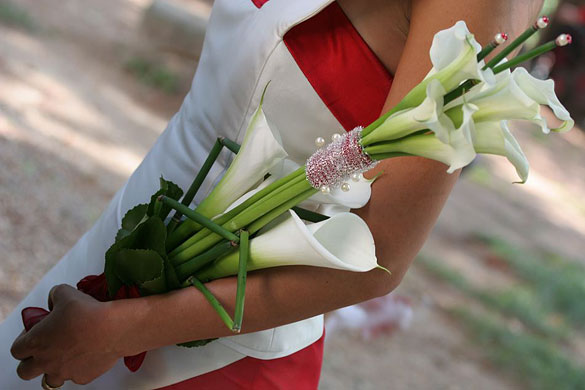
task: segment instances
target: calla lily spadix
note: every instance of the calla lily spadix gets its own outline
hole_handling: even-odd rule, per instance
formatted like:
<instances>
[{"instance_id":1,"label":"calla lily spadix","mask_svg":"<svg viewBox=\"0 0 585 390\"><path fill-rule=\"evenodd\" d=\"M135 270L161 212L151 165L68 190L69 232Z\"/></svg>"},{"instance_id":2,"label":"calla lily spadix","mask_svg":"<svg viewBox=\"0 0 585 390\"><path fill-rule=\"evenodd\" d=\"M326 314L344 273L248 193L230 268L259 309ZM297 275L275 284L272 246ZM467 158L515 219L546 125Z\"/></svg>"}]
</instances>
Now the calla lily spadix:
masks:
<instances>
[{"instance_id":1,"label":"calla lily spadix","mask_svg":"<svg viewBox=\"0 0 585 390\"><path fill-rule=\"evenodd\" d=\"M248 271L279 266L294 265L306 265L324 267L359 272L365 272L378 267L373 237L366 223L357 215L350 213L340 213L322 222L306 225L294 212L289 211L290 215L283 221L250 241L250 255L247 265ZM224 257L219 259L198 273L197 277L202 280L208 280L238 274L238 253L234 252Z\"/></svg>"}]
</instances>

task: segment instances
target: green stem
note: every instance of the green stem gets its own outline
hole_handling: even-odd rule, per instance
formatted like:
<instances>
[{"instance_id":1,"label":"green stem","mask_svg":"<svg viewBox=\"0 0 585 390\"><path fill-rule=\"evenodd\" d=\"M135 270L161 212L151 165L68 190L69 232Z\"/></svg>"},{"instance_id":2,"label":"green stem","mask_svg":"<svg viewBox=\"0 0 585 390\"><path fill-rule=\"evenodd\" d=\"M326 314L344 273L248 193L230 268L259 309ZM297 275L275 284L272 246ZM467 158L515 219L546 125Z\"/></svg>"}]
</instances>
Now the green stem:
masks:
<instances>
[{"instance_id":1,"label":"green stem","mask_svg":"<svg viewBox=\"0 0 585 390\"><path fill-rule=\"evenodd\" d=\"M212 220L216 223L222 225L230 220L241 212L261 199L265 196L273 191L278 190L290 181L305 173L304 167L300 167L295 171L284 177L272 183L256 193L251 197L238 206L226 213ZM206 230L199 231L195 236L191 236L198 230L193 228L189 224L190 221L186 221L167 239L167 243L172 242L172 245L167 245L167 251L172 250L171 257L194 244L201 237L196 235ZM203 234L207 235L208 232Z\"/></svg>"},{"instance_id":2,"label":"green stem","mask_svg":"<svg viewBox=\"0 0 585 390\"><path fill-rule=\"evenodd\" d=\"M239 262L237 280L236 301L235 306L233 331L240 333L243 318L245 295L247 272L247 264L249 256L249 232L243 229L240 234L240 240Z\"/></svg>"},{"instance_id":3,"label":"green stem","mask_svg":"<svg viewBox=\"0 0 585 390\"><path fill-rule=\"evenodd\" d=\"M186 206L190 205L199 189L207 176L212 166L221 152L223 146L222 143L221 138L218 138L214 144L209 154L188 190L181 202ZM174 231L176 227L180 222L182 215L180 211L176 211L167 228L167 232L170 233Z\"/></svg>"},{"instance_id":4,"label":"green stem","mask_svg":"<svg viewBox=\"0 0 585 390\"><path fill-rule=\"evenodd\" d=\"M520 36L510 43L505 47L497 54L484 66L484 70L488 68L493 68L499 64L505 57L518 47L533 35L537 30L538 32L538 27L534 24L523 32Z\"/></svg>"},{"instance_id":5,"label":"green stem","mask_svg":"<svg viewBox=\"0 0 585 390\"><path fill-rule=\"evenodd\" d=\"M304 192L308 189L313 189L308 181L303 178L300 182L295 183L283 191L279 191L274 195L270 195L255 204L242 212L225 225L230 230L234 231L245 227L249 224L255 221L271 211L285 203L288 203L291 198L295 197L299 194ZM250 233L254 233L255 231L250 230Z\"/></svg>"},{"instance_id":6,"label":"green stem","mask_svg":"<svg viewBox=\"0 0 585 390\"><path fill-rule=\"evenodd\" d=\"M227 230L234 232L245 227L293 198L309 189L313 190L311 194L317 192L310 185L308 181L304 179L283 191L276 190L276 195L269 194L246 209L227 222L222 225ZM179 252L174 250L170 255L172 264L182 263L195 256L203 252L221 240L220 236L212 233L208 234L205 229L198 232L193 238L193 244ZM294 206L298 203L292 204L287 208Z\"/></svg>"},{"instance_id":7,"label":"green stem","mask_svg":"<svg viewBox=\"0 0 585 390\"><path fill-rule=\"evenodd\" d=\"M195 274L201 268L231 251L235 247L232 241L223 241L213 247L207 251L191 259L184 263L177 266L175 270L179 280L184 280Z\"/></svg>"},{"instance_id":8,"label":"green stem","mask_svg":"<svg viewBox=\"0 0 585 390\"><path fill-rule=\"evenodd\" d=\"M399 111L406 108L406 104L402 103L406 100L404 99L400 102L390 110L381 116L365 128L362 130L361 137L363 138L369 134L378 127L386 121L390 116Z\"/></svg>"},{"instance_id":9,"label":"green stem","mask_svg":"<svg viewBox=\"0 0 585 390\"><path fill-rule=\"evenodd\" d=\"M199 280L192 276L187 282L199 290L218 314L226 326L232 331L234 327L234 322L221 304L209 290Z\"/></svg>"},{"instance_id":10,"label":"green stem","mask_svg":"<svg viewBox=\"0 0 585 390\"><path fill-rule=\"evenodd\" d=\"M444 105L448 105L447 104L461 96L472 88L479 83L479 81L469 79L471 80L467 80L456 88L448 93L444 96Z\"/></svg>"},{"instance_id":11,"label":"green stem","mask_svg":"<svg viewBox=\"0 0 585 390\"><path fill-rule=\"evenodd\" d=\"M266 196L270 195L273 191L281 191L288 186L290 182L296 179L300 176L304 177L304 167L300 167L300 168L288 175L278 180L259 191L241 204L224 214L212 220L219 225L223 225L251 206L260 201L264 201ZM189 238L180 245L174 248L170 253L171 259L186 249L192 246L205 237L211 234L210 230L204 229L198 232ZM177 232L187 223L184 223L176 232ZM187 259L181 259L184 261Z\"/></svg>"},{"instance_id":12,"label":"green stem","mask_svg":"<svg viewBox=\"0 0 585 390\"><path fill-rule=\"evenodd\" d=\"M219 140L222 144L224 146L235 154L237 154L242 146L228 138L220 137Z\"/></svg>"},{"instance_id":13,"label":"green stem","mask_svg":"<svg viewBox=\"0 0 585 390\"><path fill-rule=\"evenodd\" d=\"M255 221L249 225L248 229L252 235L263 227L294 206L309 198L319 191L309 186L310 188L292 198L278 207L265 214L260 218Z\"/></svg>"},{"instance_id":14,"label":"green stem","mask_svg":"<svg viewBox=\"0 0 585 390\"><path fill-rule=\"evenodd\" d=\"M396 157L413 156L412 154L400 152L390 152L386 153L382 152L378 152L371 155L370 156L373 160L380 161L382 160Z\"/></svg>"},{"instance_id":15,"label":"green stem","mask_svg":"<svg viewBox=\"0 0 585 390\"><path fill-rule=\"evenodd\" d=\"M557 46L555 40L553 40L539 46L527 52L517 56L507 62L493 68L493 72L496 74L533 58L541 55L556 48Z\"/></svg>"},{"instance_id":16,"label":"green stem","mask_svg":"<svg viewBox=\"0 0 585 390\"><path fill-rule=\"evenodd\" d=\"M482 48L482 49L477 55L477 59L478 63L480 61L489 55L498 45L495 41L491 41L489 44Z\"/></svg>"},{"instance_id":17,"label":"green stem","mask_svg":"<svg viewBox=\"0 0 585 390\"><path fill-rule=\"evenodd\" d=\"M230 241L239 242L239 237L211 220L182 204L173 199L163 195L161 195L158 199L167 205L179 211L192 220L224 238Z\"/></svg>"}]
</instances>

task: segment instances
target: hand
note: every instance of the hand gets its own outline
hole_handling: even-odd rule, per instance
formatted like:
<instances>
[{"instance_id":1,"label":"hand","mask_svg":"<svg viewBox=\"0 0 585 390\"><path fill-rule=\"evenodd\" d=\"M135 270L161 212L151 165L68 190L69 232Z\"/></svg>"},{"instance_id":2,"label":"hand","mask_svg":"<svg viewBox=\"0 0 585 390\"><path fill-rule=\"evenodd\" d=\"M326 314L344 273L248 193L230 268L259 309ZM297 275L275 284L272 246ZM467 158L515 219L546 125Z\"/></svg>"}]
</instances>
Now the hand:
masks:
<instances>
[{"instance_id":1,"label":"hand","mask_svg":"<svg viewBox=\"0 0 585 390\"><path fill-rule=\"evenodd\" d=\"M15 358L21 360L16 372L22 379L29 380L43 374L47 374L46 381L50 386L61 386L67 379L79 384L87 384L111 368L122 355L116 348L120 333L116 327L116 322L111 320L109 313L109 303L102 303L68 285L57 285L49 292L49 304L50 314L28 331L20 335L12 345L11 352Z\"/></svg>"}]
</instances>

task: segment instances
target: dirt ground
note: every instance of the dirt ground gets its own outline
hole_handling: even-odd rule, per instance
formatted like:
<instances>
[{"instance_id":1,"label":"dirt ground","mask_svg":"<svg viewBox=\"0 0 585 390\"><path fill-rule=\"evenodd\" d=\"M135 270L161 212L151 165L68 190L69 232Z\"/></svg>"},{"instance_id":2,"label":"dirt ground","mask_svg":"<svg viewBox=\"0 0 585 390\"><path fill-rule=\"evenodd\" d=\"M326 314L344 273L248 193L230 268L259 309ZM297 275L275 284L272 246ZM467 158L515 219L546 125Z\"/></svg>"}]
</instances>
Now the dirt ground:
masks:
<instances>
[{"instance_id":1,"label":"dirt ground","mask_svg":"<svg viewBox=\"0 0 585 390\"><path fill-rule=\"evenodd\" d=\"M17 4L29 14L33 28L13 26L0 22L0 250L3 255L0 264L0 320L4 318L33 285L76 241L95 221L113 194L138 164L179 106L195 69L196 59L180 54L154 52L142 30L141 21L149 0L60 0L58 7L52 2L18 0ZM423 251L457 268L479 285L500 283L469 242L469 237L477 232L498 236L523 247L550 252L585 261L585 135L579 130L546 138L528 135L526 128L519 138L532 165L531 175L526 185L510 184L516 179L510 165L498 158L482 159L457 185L436 227ZM495 389L522 388L519 384L485 362L480 349L471 344L459 325L442 310L457 298L446 287L430 277L415 264L398 290L398 294L409 298L414 308L414 321L408 329L365 342L354 332L343 332L327 338L321 389ZM134 57L163 55L169 65L179 73L180 85L178 92L169 94L142 83L126 69L125 64Z\"/></svg>"}]
</instances>

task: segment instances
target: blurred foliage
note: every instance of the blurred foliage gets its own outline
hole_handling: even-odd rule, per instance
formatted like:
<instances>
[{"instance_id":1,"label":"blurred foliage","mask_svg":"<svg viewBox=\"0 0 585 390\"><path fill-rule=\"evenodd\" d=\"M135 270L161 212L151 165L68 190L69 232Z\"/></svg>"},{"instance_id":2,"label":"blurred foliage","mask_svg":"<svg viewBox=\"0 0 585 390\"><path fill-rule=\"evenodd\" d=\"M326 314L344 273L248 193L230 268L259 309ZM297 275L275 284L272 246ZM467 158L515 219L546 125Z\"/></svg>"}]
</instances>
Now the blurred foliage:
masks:
<instances>
[{"instance_id":1,"label":"blurred foliage","mask_svg":"<svg viewBox=\"0 0 585 390\"><path fill-rule=\"evenodd\" d=\"M503 240L487 236L479 236L479 242L485 246L491 262L497 263L497 269L519 280L508 287L477 287L460 272L439 260L423 257L417 259L418 264L431 275L457 289L468 297L482 305L472 310L469 305L452 307L448 309L469 330L474 342L479 344L489 360L502 369L509 372L531 389L585 389L585 367L580 366L574 358L579 353L578 347L574 347L575 338L584 339L585 323L585 265L554 254L540 253L536 254L514 246Z\"/></svg>"},{"instance_id":2,"label":"blurred foliage","mask_svg":"<svg viewBox=\"0 0 585 390\"><path fill-rule=\"evenodd\" d=\"M178 93L180 80L179 76L163 65L158 64L144 58L136 57L131 59L125 64L125 68L136 77L140 82L144 84L160 90L168 94Z\"/></svg>"},{"instance_id":3,"label":"blurred foliage","mask_svg":"<svg viewBox=\"0 0 585 390\"><path fill-rule=\"evenodd\" d=\"M519 321L526 327L537 333L553 339L566 340L569 335L569 330L558 318L554 313L540 303L538 295L531 289L524 286L514 287L501 291L480 289L474 286L460 273L439 261L426 258L419 258L418 262L430 273L460 290L468 296L477 300L487 308Z\"/></svg>"},{"instance_id":4,"label":"blurred foliage","mask_svg":"<svg viewBox=\"0 0 585 390\"><path fill-rule=\"evenodd\" d=\"M575 262L554 254L541 254L529 253L510 244L503 240L486 236L479 237L487 244L493 253L497 255L512 268L517 275L533 286L540 302L551 311L555 311L563 315L578 328L585 330L585 266L581 263Z\"/></svg>"},{"instance_id":5,"label":"blurred foliage","mask_svg":"<svg viewBox=\"0 0 585 390\"><path fill-rule=\"evenodd\" d=\"M453 314L464 323L474 337L474 340L482 346L484 351L492 362L502 369L512 374L526 384L530 389L541 390L574 390L585 389L585 369L576 365L553 344L544 339L519 330L514 330L502 321L489 314L479 314L463 308L453 309Z\"/></svg>"},{"instance_id":6,"label":"blurred foliage","mask_svg":"<svg viewBox=\"0 0 585 390\"><path fill-rule=\"evenodd\" d=\"M33 31L36 29L36 25L32 18L26 10L20 6L11 2L3 0L0 3L0 22L7 25L21 28L29 31Z\"/></svg>"}]
</instances>

